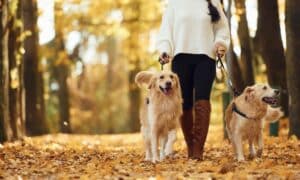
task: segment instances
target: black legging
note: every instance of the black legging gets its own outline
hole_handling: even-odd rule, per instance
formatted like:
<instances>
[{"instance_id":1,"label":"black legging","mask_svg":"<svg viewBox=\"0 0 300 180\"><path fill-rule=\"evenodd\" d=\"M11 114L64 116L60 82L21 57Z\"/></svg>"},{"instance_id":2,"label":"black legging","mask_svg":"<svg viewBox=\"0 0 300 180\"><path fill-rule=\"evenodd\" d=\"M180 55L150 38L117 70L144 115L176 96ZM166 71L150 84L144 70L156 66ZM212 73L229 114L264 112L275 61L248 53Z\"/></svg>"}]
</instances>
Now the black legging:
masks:
<instances>
[{"instance_id":1,"label":"black legging","mask_svg":"<svg viewBox=\"0 0 300 180\"><path fill-rule=\"evenodd\" d=\"M188 54L180 53L175 56L172 62L172 71L176 73L179 77L182 91L182 96L184 101L183 104L183 110L191 109L193 107L194 99L195 97L195 101L200 100L209 100L213 82L215 78L216 74L216 70L215 61L206 55L202 54ZM195 95L194 97L193 90L195 90Z\"/></svg>"}]
</instances>

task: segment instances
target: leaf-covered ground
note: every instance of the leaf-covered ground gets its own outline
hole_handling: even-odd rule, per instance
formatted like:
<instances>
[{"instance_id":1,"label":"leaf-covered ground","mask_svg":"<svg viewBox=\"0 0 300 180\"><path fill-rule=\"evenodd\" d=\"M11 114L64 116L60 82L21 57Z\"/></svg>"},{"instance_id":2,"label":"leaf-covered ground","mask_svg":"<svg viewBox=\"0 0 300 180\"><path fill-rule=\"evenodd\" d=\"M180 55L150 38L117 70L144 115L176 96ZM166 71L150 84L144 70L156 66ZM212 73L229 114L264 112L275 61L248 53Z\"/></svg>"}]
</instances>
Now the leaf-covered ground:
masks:
<instances>
[{"instance_id":1,"label":"leaf-covered ground","mask_svg":"<svg viewBox=\"0 0 300 180\"><path fill-rule=\"evenodd\" d=\"M0 178L9 179L17 179L21 178L28 179L103 179L144 179L148 178L167 179L259 179L300 179L300 142L293 138L289 139L284 135L279 138L274 138L266 137L264 153L263 157L259 159L250 160L240 163L235 162L232 156L231 146L227 142L222 140L222 127L214 124L210 129L205 155L205 160L201 162L197 162L192 160L187 160L186 156L184 143L181 136L176 144L176 153L173 158L168 159L155 165L151 163L143 161L144 157L143 148L140 134L112 135L95 136L81 135L50 135L33 138L26 138L22 141L0 145Z\"/></svg>"}]
</instances>

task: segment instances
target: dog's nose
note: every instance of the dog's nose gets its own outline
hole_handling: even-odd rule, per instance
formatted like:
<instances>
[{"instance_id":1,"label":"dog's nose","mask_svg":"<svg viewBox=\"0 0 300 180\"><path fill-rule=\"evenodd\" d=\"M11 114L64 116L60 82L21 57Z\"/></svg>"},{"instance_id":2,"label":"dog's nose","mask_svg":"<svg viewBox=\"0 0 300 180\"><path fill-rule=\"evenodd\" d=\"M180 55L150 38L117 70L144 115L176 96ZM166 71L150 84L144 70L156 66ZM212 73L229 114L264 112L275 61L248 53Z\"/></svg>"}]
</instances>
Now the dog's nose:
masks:
<instances>
[{"instance_id":1,"label":"dog's nose","mask_svg":"<svg viewBox=\"0 0 300 180\"><path fill-rule=\"evenodd\" d=\"M169 81L166 82L166 87L171 87L172 83Z\"/></svg>"},{"instance_id":2,"label":"dog's nose","mask_svg":"<svg viewBox=\"0 0 300 180\"><path fill-rule=\"evenodd\" d=\"M275 91L274 89L274 93L277 95L281 94L280 93L280 91L276 89Z\"/></svg>"}]
</instances>

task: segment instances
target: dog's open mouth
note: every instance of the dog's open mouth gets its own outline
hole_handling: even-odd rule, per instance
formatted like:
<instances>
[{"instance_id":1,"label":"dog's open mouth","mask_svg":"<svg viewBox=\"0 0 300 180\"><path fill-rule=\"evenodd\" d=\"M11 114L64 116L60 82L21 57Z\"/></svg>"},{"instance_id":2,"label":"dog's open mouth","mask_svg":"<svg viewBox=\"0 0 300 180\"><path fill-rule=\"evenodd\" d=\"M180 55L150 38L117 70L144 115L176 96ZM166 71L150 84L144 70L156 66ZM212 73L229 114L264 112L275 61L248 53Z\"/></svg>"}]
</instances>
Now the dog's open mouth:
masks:
<instances>
[{"instance_id":1,"label":"dog's open mouth","mask_svg":"<svg viewBox=\"0 0 300 180\"><path fill-rule=\"evenodd\" d=\"M166 87L164 88L160 86L160 90L165 94L167 95L171 92L172 88L173 87Z\"/></svg>"},{"instance_id":2,"label":"dog's open mouth","mask_svg":"<svg viewBox=\"0 0 300 180\"><path fill-rule=\"evenodd\" d=\"M262 100L266 103L273 106L277 105L278 101L279 100L275 97L263 97L263 99Z\"/></svg>"}]
</instances>

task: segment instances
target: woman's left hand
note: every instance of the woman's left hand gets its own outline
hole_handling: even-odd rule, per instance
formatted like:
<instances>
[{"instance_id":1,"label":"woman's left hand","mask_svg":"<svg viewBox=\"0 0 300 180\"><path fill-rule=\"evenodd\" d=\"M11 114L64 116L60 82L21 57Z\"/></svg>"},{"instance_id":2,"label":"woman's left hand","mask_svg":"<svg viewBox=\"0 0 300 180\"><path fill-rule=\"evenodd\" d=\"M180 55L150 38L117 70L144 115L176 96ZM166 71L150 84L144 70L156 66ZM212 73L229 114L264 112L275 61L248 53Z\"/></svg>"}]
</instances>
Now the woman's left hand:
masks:
<instances>
[{"instance_id":1,"label":"woman's left hand","mask_svg":"<svg viewBox=\"0 0 300 180\"><path fill-rule=\"evenodd\" d=\"M216 50L216 54L221 58L225 55L226 51L226 48L221 45L217 45Z\"/></svg>"}]
</instances>

